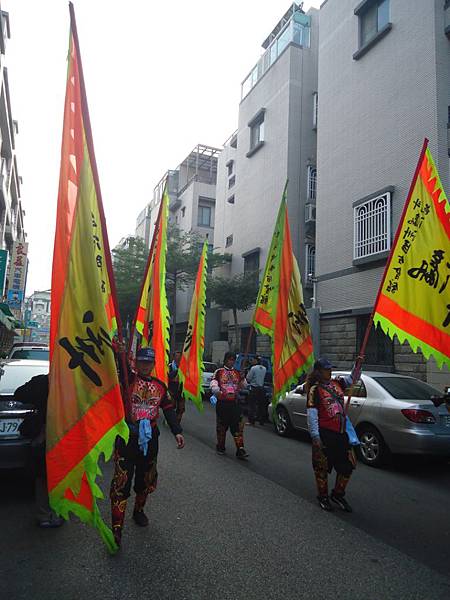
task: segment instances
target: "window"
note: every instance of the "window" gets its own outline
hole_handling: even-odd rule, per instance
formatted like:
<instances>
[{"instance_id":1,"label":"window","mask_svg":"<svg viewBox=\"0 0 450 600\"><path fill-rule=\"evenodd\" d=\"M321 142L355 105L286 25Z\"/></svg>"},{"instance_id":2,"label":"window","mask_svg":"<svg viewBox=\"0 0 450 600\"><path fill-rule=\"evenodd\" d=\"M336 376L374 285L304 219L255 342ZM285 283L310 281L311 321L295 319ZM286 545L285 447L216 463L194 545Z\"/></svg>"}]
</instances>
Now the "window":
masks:
<instances>
[{"instance_id":1,"label":"window","mask_svg":"<svg viewBox=\"0 0 450 600\"><path fill-rule=\"evenodd\" d=\"M377 255L386 252L390 249L391 239L391 192L388 191L383 194L359 203L354 208L354 260Z\"/></svg>"},{"instance_id":2,"label":"window","mask_svg":"<svg viewBox=\"0 0 450 600\"><path fill-rule=\"evenodd\" d=\"M181 210L181 216L184 217L185 217L185 212L186 210L184 206Z\"/></svg>"},{"instance_id":3,"label":"window","mask_svg":"<svg viewBox=\"0 0 450 600\"><path fill-rule=\"evenodd\" d=\"M235 203L235 196L233 195L231 196L227 199L227 201L228 203L233 204Z\"/></svg>"},{"instance_id":4,"label":"window","mask_svg":"<svg viewBox=\"0 0 450 600\"><path fill-rule=\"evenodd\" d=\"M233 243L233 233L226 238L226 242L225 247L230 247Z\"/></svg>"},{"instance_id":5,"label":"window","mask_svg":"<svg viewBox=\"0 0 450 600\"><path fill-rule=\"evenodd\" d=\"M317 128L318 120L318 94L316 91L313 95L313 128L315 129Z\"/></svg>"},{"instance_id":6,"label":"window","mask_svg":"<svg viewBox=\"0 0 450 600\"><path fill-rule=\"evenodd\" d=\"M228 182L228 189L231 189L235 184L235 175L231 176Z\"/></svg>"},{"instance_id":7,"label":"window","mask_svg":"<svg viewBox=\"0 0 450 600\"><path fill-rule=\"evenodd\" d=\"M200 226L207 227L211 227L211 214L212 212L211 207L207 206L202 206L200 205L198 209L198 225Z\"/></svg>"},{"instance_id":8,"label":"window","mask_svg":"<svg viewBox=\"0 0 450 600\"><path fill-rule=\"evenodd\" d=\"M313 165L308 167L307 190L307 196L308 200L316 201L317 173L317 169Z\"/></svg>"},{"instance_id":9,"label":"window","mask_svg":"<svg viewBox=\"0 0 450 600\"><path fill-rule=\"evenodd\" d=\"M306 274L305 278L307 283L312 283L315 276L315 246L311 244L306 244L306 250L305 254L306 262Z\"/></svg>"},{"instance_id":10,"label":"window","mask_svg":"<svg viewBox=\"0 0 450 600\"><path fill-rule=\"evenodd\" d=\"M233 168L234 162L235 161L231 160L226 164L228 177L230 177L233 173Z\"/></svg>"},{"instance_id":11,"label":"window","mask_svg":"<svg viewBox=\"0 0 450 600\"><path fill-rule=\"evenodd\" d=\"M246 156L249 157L253 154L264 144L265 134L265 110L263 107L248 124L250 131L250 147L249 151Z\"/></svg>"},{"instance_id":12,"label":"window","mask_svg":"<svg viewBox=\"0 0 450 600\"><path fill-rule=\"evenodd\" d=\"M362 48L370 43L389 23L389 0L369 0L354 12L359 16L360 48Z\"/></svg>"},{"instance_id":13,"label":"window","mask_svg":"<svg viewBox=\"0 0 450 600\"><path fill-rule=\"evenodd\" d=\"M244 255L244 273L259 273L259 257L260 253L259 248L258 250L252 251Z\"/></svg>"}]
</instances>

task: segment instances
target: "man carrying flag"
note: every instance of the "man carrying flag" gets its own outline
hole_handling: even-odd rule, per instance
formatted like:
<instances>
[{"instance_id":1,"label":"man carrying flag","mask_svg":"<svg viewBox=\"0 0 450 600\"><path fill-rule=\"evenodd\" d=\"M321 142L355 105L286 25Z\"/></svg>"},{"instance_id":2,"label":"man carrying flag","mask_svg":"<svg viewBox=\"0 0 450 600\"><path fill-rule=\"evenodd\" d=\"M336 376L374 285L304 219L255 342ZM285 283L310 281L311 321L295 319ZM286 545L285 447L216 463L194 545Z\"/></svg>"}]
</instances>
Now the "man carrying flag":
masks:
<instances>
[{"instance_id":1,"label":"man carrying flag","mask_svg":"<svg viewBox=\"0 0 450 600\"><path fill-rule=\"evenodd\" d=\"M137 525L144 527L148 525L148 518L144 512L144 508L148 495L156 490L158 476L157 467L159 430L157 424L160 407L180 449L184 447L184 440L171 399L168 395L166 384L151 375L155 366L155 354L152 347L138 349L136 356L136 371L129 370L128 375L130 390L130 412L126 420L130 433L128 443L117 437L115 456L115 470L110 489L113 533L116 544L120 547L126 507L134 477L134 490L136 495L133 513L133 519Z\"/></svg>"}]
</instances>

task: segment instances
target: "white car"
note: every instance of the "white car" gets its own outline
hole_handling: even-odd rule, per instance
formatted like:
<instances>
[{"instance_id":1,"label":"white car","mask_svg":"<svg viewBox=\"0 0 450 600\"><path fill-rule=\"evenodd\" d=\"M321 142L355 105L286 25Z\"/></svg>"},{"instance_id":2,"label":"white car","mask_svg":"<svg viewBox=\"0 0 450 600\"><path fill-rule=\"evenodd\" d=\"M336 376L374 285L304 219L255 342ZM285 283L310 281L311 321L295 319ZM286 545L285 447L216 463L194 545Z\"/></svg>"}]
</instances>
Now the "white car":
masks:
<instances>
[{"instance_id":1,"label":"white car","mask_svg":"<svg viewBox=\"0 0 450 600\"><path fill-rule=\"evenodd\" d=\"M417 378L380 372L363 372L360 381L356 383L349 408L349 416L357 432L360 441L359 454L362 461L370 466L380 466L388 456L389 452L403 454L430 454L450 456L450 414L446 407L445 403L437 408L430 398L444 395L438 390ZM306 396L302 385L282 397L276 407L277 417L275 426L278 434L284 436L294 429L308 432L307 419ZM335 371L333 377L346 376L350 375L350 371ZM269 404L269 419L273 410Z\"/></svg>"},{"instance_id":2,"label":"white car","mask_svg":"<svg viewBox=\"0 0 450 600\"><path fill-rule=\"evenodd\" d=\"M8 356L8 360L12 359L33 360L49 360L49 349L48 345L36 343L17 343L13 345L13 346Z\"/></svg>"},{"instance_id":3,"label":"white car","mask_svg":"<svg viewBox=\"0 0 450 600\"><path fill-rule=\"evenodd\" d=\"M209 362L204 362L204 369L202 377L202 388L203 396L207 398L211 395L210 388L210 383L213 376L218 367L215 363Z\"/></svg>"}]
</instances>

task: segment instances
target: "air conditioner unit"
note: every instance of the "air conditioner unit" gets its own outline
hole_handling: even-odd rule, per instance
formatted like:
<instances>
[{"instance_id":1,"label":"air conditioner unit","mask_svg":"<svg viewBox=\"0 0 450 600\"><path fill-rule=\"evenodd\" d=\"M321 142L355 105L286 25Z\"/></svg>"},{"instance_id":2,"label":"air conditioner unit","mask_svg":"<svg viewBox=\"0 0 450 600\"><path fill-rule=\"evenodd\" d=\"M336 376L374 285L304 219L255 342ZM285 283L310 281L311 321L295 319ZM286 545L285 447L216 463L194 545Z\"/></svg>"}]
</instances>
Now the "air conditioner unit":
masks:
<instances>
[{"instance_id":1,"label":"air conditioner unit","mask_svg":"<svg viewBox=\"0 0 450 600\"><path fill-rule=\"evenodd\" d=\"M309 203L308 202L305 206L305 223L315 223L316 219L316 208L315 204Z\"/></svg>"}]
</instances>

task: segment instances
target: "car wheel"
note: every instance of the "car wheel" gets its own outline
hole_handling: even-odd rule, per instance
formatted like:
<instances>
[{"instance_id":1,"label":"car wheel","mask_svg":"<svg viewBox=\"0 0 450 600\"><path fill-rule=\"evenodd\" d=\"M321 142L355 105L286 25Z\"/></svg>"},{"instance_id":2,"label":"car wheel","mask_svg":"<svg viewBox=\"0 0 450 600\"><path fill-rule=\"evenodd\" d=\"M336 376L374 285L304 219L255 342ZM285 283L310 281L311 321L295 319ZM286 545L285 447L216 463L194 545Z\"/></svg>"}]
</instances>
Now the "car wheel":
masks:
<instances>
[{"instance_id":1,"label":"car wheel","mask_svg":"<svg viewBox=\"0 0 450 600\"><path fill-rule=\"evenodd\" d=\"M284 407L279 407L276 410L277 419L276 417L275 427L277 434L283 437L285 437L292 433L293 429L291 421L289 415L287 411Z\"/></svg>"},{"instance_id":2,"label":"car wheel","mask_svg":"<svg viewBox=\"0 0 450 600\"><path fill-rule=\"evenodd\" d=\"M367 465L374 467L379 467L383 465L387 458L389 451L387 446L380 432L374 427L370 425L363 425L358 428L358 436L360 441L360 445L357 448L358 455L361 461Z\"/></svg>"}]
</instances>

